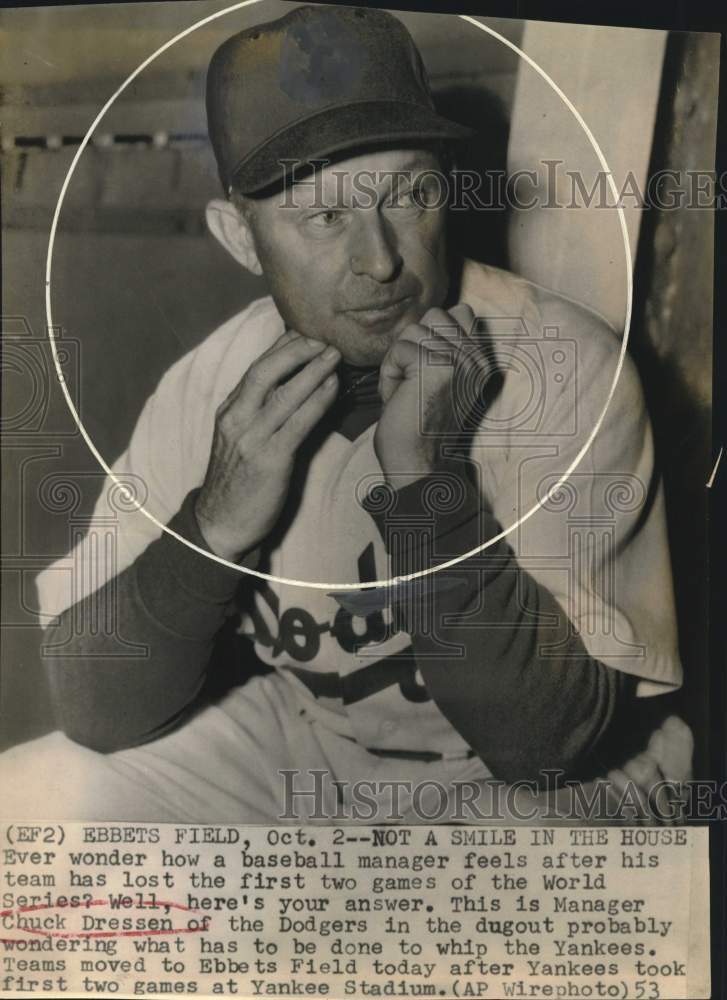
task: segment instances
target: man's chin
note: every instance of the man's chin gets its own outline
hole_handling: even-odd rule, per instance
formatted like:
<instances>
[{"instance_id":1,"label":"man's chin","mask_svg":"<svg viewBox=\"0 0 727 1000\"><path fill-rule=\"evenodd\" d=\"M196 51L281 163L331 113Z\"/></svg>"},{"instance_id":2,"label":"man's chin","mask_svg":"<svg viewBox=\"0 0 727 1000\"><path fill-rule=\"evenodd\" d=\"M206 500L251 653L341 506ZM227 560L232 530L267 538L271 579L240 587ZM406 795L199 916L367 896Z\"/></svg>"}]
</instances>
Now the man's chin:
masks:
<instances>
[{"instance_id":1,"label":"man's chin","mask_svg":"<svg viewBox=\"0 0 727 1000\"><path fill-rule=\"evenodd\" d=\"M384 346L367 345L366 350L359 347L343 350L342 354L344 361L351 365L362 367L380 366L388 350L390 345L388 344Z\"/></svg>"},{"instance_id":2,"label":"man's chin","mask_svg":"<svg viewBox=\"0 0 727 1000\"><path fill-rule=\"evenodd\" d=\"M346 361L350 364L361 366L380 365L391 346L403 330L412 323L417 322L423 310L418 306L389 326L382 326L377 329L367 325L360 325L350 318L344 328L339 329L336 344Z\"/></svg>"},{"instance_id":3,"label":"man's chin","mask_svg":"<svg viewBox=\"0 0 727 1000\"><path fill-rule=\"evenodd\" d=\"M335 343L347 363L358 366L367 366L380 365L399 332L395 328L386 332L356 331L346 331L346 336L339 336Z\"/></svg>"}]
</instances>

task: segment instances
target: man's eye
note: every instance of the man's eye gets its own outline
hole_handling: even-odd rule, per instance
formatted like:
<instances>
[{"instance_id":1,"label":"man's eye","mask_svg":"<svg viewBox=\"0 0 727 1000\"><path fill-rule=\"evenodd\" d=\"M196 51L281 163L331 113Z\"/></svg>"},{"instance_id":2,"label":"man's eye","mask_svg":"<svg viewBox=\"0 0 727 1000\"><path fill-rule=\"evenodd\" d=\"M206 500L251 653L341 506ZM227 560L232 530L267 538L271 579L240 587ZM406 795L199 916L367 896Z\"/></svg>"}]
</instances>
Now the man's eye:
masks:
<instances>
[{"instance_id":1,"label":"man's eye","mask_svg":"<svg viewBox=\"0 0 727 1000\"><path fill-rule=\"evenodd\" d=\"M309 222L318 228L328 229L332 228L341 221L341 213L334 210L328 210L319 212L309 218Z\"/></svg>"},{"instance_id":2,"label":"man's eye","mask_svg":"<svg viewBox=\"0 0 727 1000\"><path fill-rule=\"evenodd\" d=\"M423 183L416 188L414 193L417 204L425 208L432 208L441 205L441 201L443 192L439 185L434 181Z\"/></svg>"},{"instance_id":3,"label":"man's eye","mask_svg":"<svg viewBox=\"0 0 727 1000\"><path fill-rule=\"evenodd\" d=\"M405 191L399 191L394 194L389 202L388 207L395 209L409 209L413 207L417 207L417 193L415 189L410 189Z\"/></svg>"},{"instance_id":4,"label":"man's eye","mask_svg":"<svg viewBox=\"0 0 727 1000\"><path fill-rule=\"evenodd\" d=\"M400 191L395 194L389 204L389 207L395 209L413 210L417 211L431 206L436 203L436 198L437 192L429 185L423 183L415 186L405 191Z\"/></svg>"}]
</instances>

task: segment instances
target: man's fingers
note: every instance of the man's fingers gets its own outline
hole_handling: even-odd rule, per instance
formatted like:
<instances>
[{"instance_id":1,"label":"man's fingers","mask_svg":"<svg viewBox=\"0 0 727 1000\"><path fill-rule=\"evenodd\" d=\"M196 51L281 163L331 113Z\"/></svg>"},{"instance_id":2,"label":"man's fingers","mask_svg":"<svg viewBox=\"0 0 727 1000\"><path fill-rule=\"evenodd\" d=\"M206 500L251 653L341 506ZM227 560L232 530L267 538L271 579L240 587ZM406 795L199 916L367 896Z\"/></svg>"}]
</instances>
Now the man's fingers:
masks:
<instances>
[{"instance_id":1,"label":"man's fingers","mask_svg":"<svg viewBox=\"0 0 727 1000\"><path fill-rule=\"evenodd\" d=\"M457 322L444 309L433 309L427 311L419 322L411 324L404 328L391 346L380 367L378 390L384 404L389 400L402 380L420 375L425 365L438 363L442 372L447 364L455 362L451 349L440 335L440 330L446 325L451 328L453 336L459 329ZM441 357L437 357L440 353L440 348L443 353Z\"/></svg>"},{"instance_id":2,"label":"man's fingers","mask_svg":"<svg viewBox=\"0 0 727 1000\"><path fill-rule=\"evenodd\" d=\"M460 303L448 311L440 308L430 308L422 317L419 322L408 326L401 332L391 349L404 341L420 346L421 355L425 363L429 356L438 361L450 358L453 364L470 357L478 361L482 353L478 341L470 337L475 321L475 316L470 306L465 303Z\"/></svg>"},{"instance_id":3,"label":"man's fingers","mask_svg":"<svg viewBox=\"0 0 727 1000\"><path fill-rule=\"evenodd\" d=\"M617 798L619 811L622 819L633 825L641 825L650 823L654 818L647 793L624 770L618 769L609 770L607 777L611 785L611 793Z\"/></svg>"},{"instance_id":4,"label":"man's fingers","mask_svg":"<svg viewBox=\"0 0 727 1000\"><path fill-rule=\"evenodd\" d=\"M471 307L465 303L460 303L450 309L432 308L426 312L419 322L437 336L450 343L462 346L468 342L474 326L475 317Z\"/></svg>"},{"instance_id":5,"label":"man's fingers","mask_svg":"<svg viewBox=\"0 0 727 1000\"><path fill-rule=\"evenodd\" d=\"M290 329L285 329L281 335L258 357L257 361L260 362L267 358L281 348L297 339L301 339L301 335ZM220 406L220 410L226 410L238 399L245 385L246 372L238 381Z\"/></svg>"},{"instance_id":6,"label":"man's fingers","mask_svg":"<svg viewBox=\"0 0 727 1000\"><path fill-rule=\"evenodd\" d=\"M420 349L417 343L408 338L396 340L387 353L382 362L379 373L378 390L384 405L388 402L400 382L409 375L416 372L420 363Z\"/></svg>"},{"instance_id":7,"label":"man's fingers","mask_svg":"<svg viewBox=\"0 0 727 1000\"><path fill-rule=\"evenodd\" d=\"M467 303L461 302L449 310L450 315L455 319L464 332L466 336L470 336L472 332L475 321L475 314Z\"/></svg>"},{"instance_id":8,"label":"man's fingers","mask_svg":"<svg viewBox=\"0 0 727 1000\"><path fill-rule=\"evenodd\" d=\"M419 376L427 381L431 377L434 387L454 374L466 387L466 399L478 399L484 392L484 386L492 372L492 362L484 353L478 340L469 337L475 322L474 312L467 303L460 303L448 311L440 308L429 309L417 324L411 324L403 330L388 352L381 367L379 382L379 393L385 404L403 379Z\"/></svg>"},{"instance_id":9,"label":"man's fingers","mask_svg":"<svg viewBox=\"0 0 727 1000\"><path fill-rule=\"evenodd\" d=\"M638 788L648 796L654 787L663 777L656 761L649 752L642 752L624 764L622 770L634 783Z\"/></svg>"},{"instance_id":10,"label":"man's fingers","mask_svg":"<svg viewBox=\"0 0 727 1000\"><path fill-rule=\"evenodd\" d=\"M332 372L340 360L341 354L334 346L330 346L310 360L307 364L283 385L276 385L268 397L265 405L258 418L261 432L266 436L271 436L302 406L311 395Z\"/></svg>"},{"instance_id":11,"label":"man's fingers","mask_svg":"<svg viewBox=\"0 0 727 1000\"><path fill-rule=\"evenodd\" d=\"M259 360L268 356L281 347L299 337L301 336L294 331L286 328L282 334L277 338L270 347L259 356Z\"/></svg>"},{"instance_id":12,"label":"man's fingers","mask_svg":"<svg viewBox=\"0 0 727 1000\"><path fill-rule=\"evenodd\" d=\"M438 382L448 379L458 360L459 345L455 342L450 342L442 338L439 333L420 324L413 324L402 331L401 335L392 345L385 357L380 368L378 392L385 404L403 379L432 376Z\"/></svg>"},{"instance_id":13,"label":"man's fingers","mask_svg":"<svg viewBox=\"0 0 727 1000\"><path fill-rule=\"evenodd\" d=\"M459 328L458 332L443 324L437 329L442 339L451 345L453 353L453 384L452 405L456 411L460 426L468 426L473 430L481 422L488 405L488 385L497 367L490 340L475 335L475 316L471 308L465 303L461 303L451 309L450 313L457 321Z\"/></svg>"},{"instance_id":14,"label":"man's fingers","mask_svg":"<svg viewBox=\"0 0 727 1000\"><path fill-rule=\"evenodd\" d=\"M338 379L335 373L331 373L313 391L303 403L292 412L277 432L274 439L278 440L286 450L292 451L296 450L312 430L330 406L336 397L338 385Z\"/></svg>"},{"instance_id":15,"label":"man's fingers","mask_svg":"<svg viewBox=\"0 0 727 1000\"><path fill-rule=\"evenodd\" d=\"M327 344L312 337L307 337L290 328L286 328L282 334L277 338L269 348L258 357L258 361L268 357L281 348L297 340L301 340L305 341L313 348L323 350Z\"/></svg>"},{"instance_id":16,"label":"man's fingers","mask_svg":"<svg viewBox=\"0 0 727 1000\"><path fill-rule=\"evenodd\" d=\"M629 805L636 797L650 819L656 819L664 825L672 825L679 816L679 810L675 806L673 793L665 783L665 778L658 763L648 750L637 755L624 764L622 769L616 772L611 772L610 777L614 775L620 776L621 785L620 790L622 794L628 794Z\"/></svg>"},{"instance_id":17,"label":"man's fingers","mask_svg":"<svg viewBox=\"0 0 727 1000\"><path fill-rule=\"evenodd\" d=\"M652 734L648 746L648 750L655 759L666 779L672 781L686 781L692 777L692 762L694 746L694 740L691 730L687 724L677 716L670 716L662 723L661 727Z\"/></svg>"},{"instance_id":18,"label":"man's fingers","mask_svg":"<svg viewBox=\"0 0 727 1000\"><path fill-rule=\"evenodd\" d=\"M440 309L430 309L422 319L421 323L426 324L434 335L451 345L457 352L456 362L460 364L475 364L489 367L489 360L481 338L474 336L476 317L470 306L465 303L459 303L447 312Z\"/></svg>"},{"instance_id":19,"label":"man's fingers","mask_svg":"<svg viewBox=\"0 0 727 1000\"><path fill-rule=\"evenodd\" d=\"M324 343L294 334L288 338L284 337L280 346L257 359L248 369L234 395L230 400L230 405L238 407L241 419L249 420L253 414L262 408L270 392L275 389L282 380L290 376L299 368L323 353L325 347Z\"/></svg>"}]
</instances>

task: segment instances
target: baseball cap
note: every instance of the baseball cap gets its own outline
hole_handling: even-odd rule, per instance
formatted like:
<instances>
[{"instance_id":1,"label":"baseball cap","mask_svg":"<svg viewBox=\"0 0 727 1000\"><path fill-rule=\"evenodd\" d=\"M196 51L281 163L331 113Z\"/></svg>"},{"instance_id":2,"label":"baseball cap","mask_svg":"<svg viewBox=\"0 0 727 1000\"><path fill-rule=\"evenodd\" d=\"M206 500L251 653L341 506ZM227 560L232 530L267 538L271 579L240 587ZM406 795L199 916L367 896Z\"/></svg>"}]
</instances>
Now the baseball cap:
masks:
<instances>
[{"instance_id":1,"label":"baseball cap","mask_svg":"<svg viewBox=\"0 0 727 1000\"><path fill-rule=\"evenodd\" d=\"M296 8L279 19L241 31L225 41L213 54L208 71L206 96L208 129L225 193L234 187L245 194L254 194L284 179L292 163L310 163L353 148L395 141L463 139L472 135L472 130L437 114L420 54L407 29L397 18L381 9L307 5Z\"/></svg>"}]
</instances>

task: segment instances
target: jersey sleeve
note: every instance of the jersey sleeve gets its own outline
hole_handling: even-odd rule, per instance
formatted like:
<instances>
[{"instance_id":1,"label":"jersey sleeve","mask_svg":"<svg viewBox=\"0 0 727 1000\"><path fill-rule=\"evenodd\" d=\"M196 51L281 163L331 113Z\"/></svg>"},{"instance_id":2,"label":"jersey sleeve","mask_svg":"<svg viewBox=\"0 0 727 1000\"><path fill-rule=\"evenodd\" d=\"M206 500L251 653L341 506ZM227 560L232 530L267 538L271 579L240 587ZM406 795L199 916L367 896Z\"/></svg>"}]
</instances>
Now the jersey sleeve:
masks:
<instances>
[{"instance_id":1,"label":"jersey sleeve","mask_svg":"<svg viewBox=\"0 0 727 1000\"><path fill-rule=\"evenodd\" d=\"M519 435L514 428L508 439L507 460L497 470L499 486L491 495L494 514L503 528L515 525L508 538L520 565L555 597L566 616L569 633L579 635L591 657L638 679L639 695L655 694L678 688L682 683L662 481L656 468L651 426L638 373L629 353L621 355L621 341L594 315L571 304L559 305L555 327L541 323L538 347L545 400L538 422ZM541 335L543 330L555 330L552 340ZM598 429L589 447L587 442L597 424Z\"/></svg>"}]
</instances>

